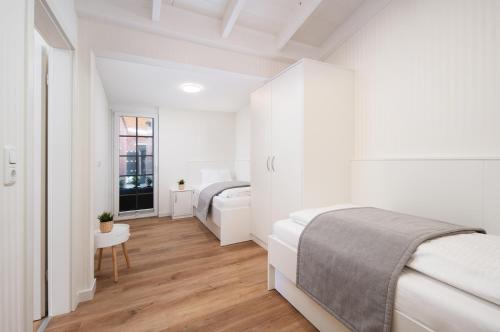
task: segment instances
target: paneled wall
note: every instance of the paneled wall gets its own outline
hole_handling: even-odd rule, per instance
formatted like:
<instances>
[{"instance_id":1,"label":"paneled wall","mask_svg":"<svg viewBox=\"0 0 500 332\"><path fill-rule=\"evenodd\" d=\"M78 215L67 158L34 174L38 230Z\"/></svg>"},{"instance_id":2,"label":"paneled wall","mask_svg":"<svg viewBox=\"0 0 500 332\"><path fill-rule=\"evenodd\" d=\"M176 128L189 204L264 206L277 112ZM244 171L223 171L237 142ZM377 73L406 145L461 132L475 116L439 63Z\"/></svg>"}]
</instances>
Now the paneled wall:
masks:
<instances>
[{"instance_id":1,"label":"paneled wall","mask_svg":"<svg viewBox=\"0 0 500 332\"><path fill-rule=\"evenodd\" d=\"M500 0L392 0L390 4L340 47L327 61L355 70L355 161L353 165L353 199L356 203L373 205L465 224L481 225L492 232L500 232L500 135Z\"/></svg>"},{"instance_id":2,"label":"paneled wall","mask_svg":"<svg viewBox=\"0 0 500 332\"><path fill-rule=\"evenodd\" d=\"M352 165L352 201L357 204L377 207L442 220L459 224L485 228L488 232L500 235L500 160L423 160L378 160L354 161Z\"/></svg>"},{"instance_id":3,"label":"paneled wall","mask_svg":"<svg viewBox=\"0 0 500 332\"><path fill-rule=\"evenodd\" d=\"M34 40L33 31L33 1L10 0L0 2L0 132L0 173L2 179L0 185L0 331L19 332L28 331L32 328L30 320L33 316L32 304L31 253L32 248L31 228L27 227L25 208L26 165L24 157L25 153L26 115L27 111L32 105L27 102L27 91L32 92L33 87L28 79L33 73L27 64L31 64L33 43L27 43L26 40ZM17 148L17 182L10 186L5 186L3 181L4 163L3 146L11 146Z\"/></svg>"},{"instance_id":4,"label":"paneled wall","mask_svg":"<svg viewBox=\"0 0 500 332\"><path fill-rule=\"evenodd\" d=\"M394 0L333 54L328 61L354 69L356 73L356 159L388 158L457 157L471 157L500 156L500 23L500 0Z\"/></svg>"}]
</instances>

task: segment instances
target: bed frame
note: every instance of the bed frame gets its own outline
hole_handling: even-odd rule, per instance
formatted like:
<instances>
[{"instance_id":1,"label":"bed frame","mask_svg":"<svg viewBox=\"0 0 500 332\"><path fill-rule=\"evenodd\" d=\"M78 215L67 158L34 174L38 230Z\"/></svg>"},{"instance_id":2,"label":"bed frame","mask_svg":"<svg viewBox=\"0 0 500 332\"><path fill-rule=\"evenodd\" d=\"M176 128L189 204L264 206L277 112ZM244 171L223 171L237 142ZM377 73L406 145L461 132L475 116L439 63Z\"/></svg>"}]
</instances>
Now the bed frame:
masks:
<instances>
[{"instance_id":1,"label":"bed frame","mask_svg":"<svg viewBox=\"0 0 500 332\"><path fill-rule=\"evenodd\" d=\"M220 241L220 245L223 246L251 240L251 211L250 206L245 207L229 208L220 209L212 205L211 211L206 222L202 222ZM220 223L220 228L214 221L215 219Z\"/></svg>"},{"instance_id":2,"label":"bed frame","mask_svg":"<svg viewBox=\"0 0 500 332\"><path fill-rule=\"evenodd\" d=\"M286 299L307 319L317 328L321 331L349 332L350 330L302 291L295 286L296 274L297 251L298 250L288 245L273 235L268 237L268 290L275 289ZM392 332L428 332L432 330L402 313L397 310L394 313Z\"/></svg>"}]
</instances>

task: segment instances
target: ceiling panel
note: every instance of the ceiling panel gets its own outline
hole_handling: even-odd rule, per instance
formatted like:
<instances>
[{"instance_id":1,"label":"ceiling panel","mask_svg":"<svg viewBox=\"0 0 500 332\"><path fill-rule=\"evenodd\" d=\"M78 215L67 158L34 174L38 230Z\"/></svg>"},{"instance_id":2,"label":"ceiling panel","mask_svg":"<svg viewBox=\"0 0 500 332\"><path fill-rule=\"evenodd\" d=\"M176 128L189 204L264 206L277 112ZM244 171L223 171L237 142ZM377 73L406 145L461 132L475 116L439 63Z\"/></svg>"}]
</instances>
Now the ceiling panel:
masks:
<instances>
[{"instance_id":1,"label":"ceiling panel","mask_svg":"<svg viewBox=\"0 0 500 332\"><path fill-rule=\"evenodd\" d=\"M251 29L277 34L285 27L290 16L298 5L299 0L247 0L243 9L238 19L237 24Z\"/></svg>"},{"instance_id":2,"label":"ceiling panel","mask_svg":"<svg viewBox=\"0 0 500 332\"><path fill-rule=\"evenodd\" d=\"M216 70L171 63L163 65L151 65L107 58L97 57L96 63L109 103L114 105L161 106L183 110L216 111L234 112L249 104L249 96L251 92L262 86L265 80L264 78L252 77ZM200 84L204 86L204 90L196 94L189 94L180 90L180 85L187 82Z\"/></svg>"},{"instance_id":3,"label":"ceiling panel","mask_svg":"<svg viewBox=\"0 0 500 332\"><path fill-rule=\"evenodd\" d=\"M315 46L321 46L336 29L351 16L354 12L365 0L323 0L316 10L311 15L294 35L292 39L296 41Z\"/></svg>"},{"instance_id":4,"label":"ceiling panel","mask_svg":"<svg viewBox=\"0 0 500 332\"><path fill-rule=\"evenodd\" d=\"M224 14L226 6L229 0L168 0L163 2L167 4L172 4L176 7L193 12L198 14L221 19Z\"/></svg>"}]
</instances>

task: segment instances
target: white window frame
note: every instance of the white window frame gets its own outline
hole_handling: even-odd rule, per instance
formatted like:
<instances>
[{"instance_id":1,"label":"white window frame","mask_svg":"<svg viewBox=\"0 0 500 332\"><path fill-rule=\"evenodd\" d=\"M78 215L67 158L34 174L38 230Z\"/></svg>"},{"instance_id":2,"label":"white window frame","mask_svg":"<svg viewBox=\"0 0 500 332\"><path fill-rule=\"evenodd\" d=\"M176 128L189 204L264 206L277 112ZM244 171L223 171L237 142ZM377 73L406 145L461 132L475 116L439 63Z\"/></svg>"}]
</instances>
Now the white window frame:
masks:
<instances>
[{"instance_id":1,"label":"white window frame","mask_svg":"<svg viewBox=\"0 0 500 332\"><path fill-rule=\"evenodd\" d=\"M158 112L152 112L114 111L113 148L113 182L114 198L113 202L114 218L116 220L122 220L144 218L158 216L158 196L159 192L158 187L159 183L158 160L159 159L158 148ZM121 116L146 117L154 118L153 134L154 154L154 187L153 191L154 199L154 204L153 209L132 211L119 213L119 129L120 131L119 120Z\"/></svg>"}]
</instances>

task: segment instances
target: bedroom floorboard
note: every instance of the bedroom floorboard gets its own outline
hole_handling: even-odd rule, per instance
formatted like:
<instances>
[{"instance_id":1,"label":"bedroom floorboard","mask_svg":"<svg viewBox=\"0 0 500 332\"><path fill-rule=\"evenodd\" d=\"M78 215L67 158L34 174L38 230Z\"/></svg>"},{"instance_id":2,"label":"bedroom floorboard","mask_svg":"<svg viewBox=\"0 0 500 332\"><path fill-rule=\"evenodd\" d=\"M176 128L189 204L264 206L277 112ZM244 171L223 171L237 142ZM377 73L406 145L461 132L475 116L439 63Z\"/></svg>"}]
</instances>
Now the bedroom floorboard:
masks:
<instances>
[{"instance_id":1,"label":"bedroom floorboard","mask_svg":"<svg viewBox=\"0 0 500 332\"><path fill-rule=\"evenodd\" d=\"M267 252L251 241L221 248L216 238L194 218L173 221L168 218L149 218L125 222L131 226L131 237L127 243L132 268L127 270L122 251L118 249L119 282L114 284L112 276L111 249L104 249L101 271L96 272L97 286L94 300L80 304L75 312L53 318L46 331L56 332L61 331L262 331L315 331L314 327L283 298L275 291L267 292Z\"/></svg>"}]
</instances>

